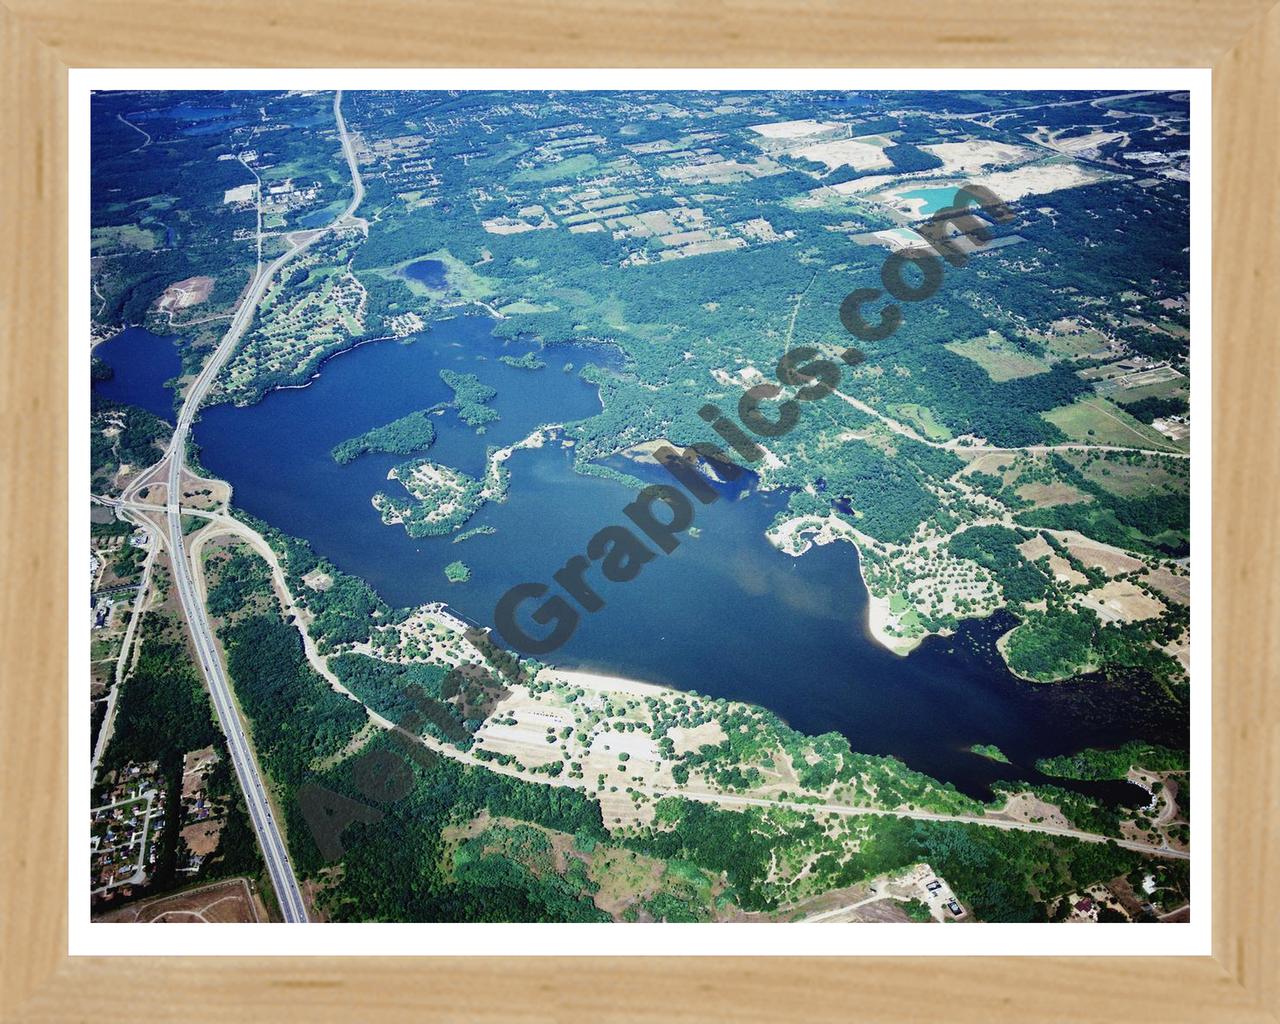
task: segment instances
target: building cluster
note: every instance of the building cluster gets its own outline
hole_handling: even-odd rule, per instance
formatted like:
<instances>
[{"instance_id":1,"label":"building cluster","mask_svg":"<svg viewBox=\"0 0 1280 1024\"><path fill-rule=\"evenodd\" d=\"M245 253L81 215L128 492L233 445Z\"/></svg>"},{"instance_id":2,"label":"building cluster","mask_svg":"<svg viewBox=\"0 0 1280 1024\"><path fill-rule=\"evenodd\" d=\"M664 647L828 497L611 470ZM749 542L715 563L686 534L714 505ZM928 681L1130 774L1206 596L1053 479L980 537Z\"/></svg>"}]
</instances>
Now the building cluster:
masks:
<instances>
[{"instance_id":1,"label":"building cluster","mask_svg":"<svg viewBox=\"0 0 1280 1024\"><path fill-rule=\"evenodd\" d=\"M116 773L118 781L107 786L103 803L91 809L90 843L91 847L90 873L92 893L96 898L108 894L128 898L134 890L148 882L156 862L159 836L165 825L164 810L166 792L157 761L141 764L129 764Z\"/></svg>"}]
</instances>

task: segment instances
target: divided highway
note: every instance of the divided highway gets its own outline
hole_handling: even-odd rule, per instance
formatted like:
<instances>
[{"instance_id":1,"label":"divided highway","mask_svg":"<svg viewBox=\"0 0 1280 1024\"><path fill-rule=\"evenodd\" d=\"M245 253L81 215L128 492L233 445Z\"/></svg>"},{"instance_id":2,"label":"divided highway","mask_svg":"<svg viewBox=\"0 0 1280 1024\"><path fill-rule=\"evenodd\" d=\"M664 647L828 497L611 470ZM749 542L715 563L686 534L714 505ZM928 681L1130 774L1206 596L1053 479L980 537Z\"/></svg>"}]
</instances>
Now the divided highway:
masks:
<instances>
[{"instance_id":1,"label":"divided highway","mask_svg":"<svg viewBox=\"0 0 1280 1024\"><path fill-rule=\"evenodd\" d=\"M204 605L194 583L191 566L185 550L181 519L181 477L186 455L186 443L194 417L222 366L247 328L273 274L303 249L296 246L260 272L235 315L226 335L187 393L167 454L168 464L166 512L172 566L180 600L235 770L285 922L307 922L306 908L278 824L274 819L259 770L232 699L229 683L222 666Z\"/></svg>"},{"instance_id":2,"label":"divided highway","mask_svg":"<svg viewBox=\"0 0 1280 1024\"><path fill-rule=\"evenodd\" d=\"M274 819L260 770L234 704L231 688L222 665L202 599L196 587L184 543L180 499L187 440L196 415L217 376L250 324L273 276L329 230L349 222L364 193L353 146L340 110L342 91L335 95L334 114L353 181L353 199L346 211L327 228L312 232L301 232L289 237L291 248L263 269L259 261L256 275L221 342L187 391L166 456L168 463L166 506L168 541L178 593L221 728L225 734L233 765L286 922L303 923L309 918L278 822Z\"/></svg>"}]
</instances>

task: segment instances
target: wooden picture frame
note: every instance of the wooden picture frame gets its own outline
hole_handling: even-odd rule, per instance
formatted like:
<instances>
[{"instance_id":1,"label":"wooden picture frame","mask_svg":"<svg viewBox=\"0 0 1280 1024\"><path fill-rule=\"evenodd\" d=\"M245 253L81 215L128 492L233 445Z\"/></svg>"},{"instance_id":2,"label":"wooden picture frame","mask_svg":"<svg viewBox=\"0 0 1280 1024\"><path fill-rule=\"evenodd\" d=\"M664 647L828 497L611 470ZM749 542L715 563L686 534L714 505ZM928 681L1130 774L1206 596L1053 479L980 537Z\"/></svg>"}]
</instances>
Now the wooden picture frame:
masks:
<instances>
[{"instance_id":1,"label":"wooden picture frame","mask_svg":"<svg viewBox=\"0 0 1280 1024\"><path fill-rule=\"evenodd\" d=\"M1280 895L1273 884L1280 827L1280 652L1272 629L1280 588L1273 523L1280 458L1272 441L1280 427L1280 373L1261 350L1280 320L1280 291L1269 278L1280 261L1280 219L1273 205L1280 161L1274 109L1280 90L1280 9L1269 0L1087 1L1017 7L985 1L944 7L918 0L890 8L868 2L689 6L663 0L639 8L557 2L544 8L490 3L225 3L195 7L172 0L90 4L79 0L6 0L0 8L4 133L3 227L11 256L0 281L0 508L0 644L5 690L0 703L0 1002L4 1020L332 1019L567 1020L1114 1020L1263 1021L1280 1019ZM381 66L1212 67L1214 169L1214 601L1213 956L1192 958L868 958L864 959L574 958L74 958L67 955L67 436L67 71L75 67L249 66Z\"/></svg>"}]
</instances>

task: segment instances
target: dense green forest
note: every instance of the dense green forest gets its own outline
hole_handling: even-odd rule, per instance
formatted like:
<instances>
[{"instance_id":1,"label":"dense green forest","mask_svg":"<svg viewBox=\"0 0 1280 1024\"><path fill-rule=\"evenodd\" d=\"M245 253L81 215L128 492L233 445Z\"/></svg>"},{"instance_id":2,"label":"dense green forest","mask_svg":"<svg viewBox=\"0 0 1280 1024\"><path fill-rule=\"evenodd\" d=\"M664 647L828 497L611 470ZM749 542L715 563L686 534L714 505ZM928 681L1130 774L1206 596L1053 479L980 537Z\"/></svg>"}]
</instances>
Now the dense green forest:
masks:
<instances>
[{"instance_id":1,"label":"dense green forest","mask_svg":"<svg viewBox=\"0 0 1280 1024\"><path fill-rule=\"evenodd\" d=\"M1132 766L1154 771L1184 771L1190 766L1187 752L1137 741L1130 741L1115 749L1086 749L1076 754L1042 759L1036 761L1036 768L1044 774L1065 778L1089 780L1125 778Z\"/></svg>"},{"instance_id":2,"label":"dense green forest","mask_svg":"<svg viewBox=\"0 0 1280 1024\"><path fill-rule=\"evenodd\" d=\"M455 394L452 404L461 420L468 425L479 428L498 419L498 412L487 404L496 396L496 390L480 382L474 374L446 370L439 371L440 377Z\"/></svg>"},{"instance_id":3,"label":"dense green forest","mask_svg":"<svg viewBox=\"0 0 1280 1024\"><path fill-rule=\"evenodd\" d=\"M167 771L176 762L180 768L183 753L219 742L219 736L214 725L211 705L193 666L185 644L174 638L161 619L149 615L144 618L137 662L120 695L115 729L103 759L104 770L115 770L130 762L137 763L158 760Z\"/></svg>"},{"instance_id":4,"label":"dense green forest","mask_svg":"<svg viewBox=\"0 0 1280 1024\"><path fill-rule=\"evenodd\" d=\"M1159 397L1147 397L1125 405L1125 410L1143 423L1150 424L1157 418L1167 417L1186 414L1189 410L1189 406L1185 399L1174 397L1169 398Z\"/></svg>"},{"instance_id":5,"label":"dense green forest","mask_svg":"<svg viewBox=\"0 0 1280 1024\"><path fill-rule=\"evenodd\" d=\"M364 722L366 715L358 704L332 691L307 663L298 631L276 614L252 614L218 631L227 652L228 672L235 682L238 699L252 723L256 747L264 767L276 783L294 787L307 777L311 763L340 751Z\"/></svg>"},{"instance_id":6,"label":"dense green forest","mask_svg":"<svg viewBox=\"0 0 1280 1024\"><path fill-rule=\"evenodd\" d=\"M342 442L332 449L332 457L339 465L345 465L366 452L383 452L404 455L427 450L434 442L436 435L434 426L429 418L431 410L422 410L411 413L379 427L373 428L358 436Z\"/></svg>"},{"instance_id":7,"label":"dense green forest","mask_svg":"<svg viewBox=\"0 0 1280 1024\"><path fill-rule=\"evenodd\" d=\"M357 654L345 654L331 659L331 667L347 687L363 702L375 711L394 722L401 723L410 719L438 738L464 749L472 746L472 736L455 704L444 700L447 670L439 665L389 663Z\"/></svg>"},{"instance_id":8,"label":"dense green forest","mask_svg":"<svg viewBox=\"0 0 1280 1024\"><path fill-rule=\"evenodd\" d=\"M504 355L499 356L499 361L514 368L534 370L543 368L547 365L545 361L541 360L531 351L519 357Z\"/></svg>"}]
</instances>

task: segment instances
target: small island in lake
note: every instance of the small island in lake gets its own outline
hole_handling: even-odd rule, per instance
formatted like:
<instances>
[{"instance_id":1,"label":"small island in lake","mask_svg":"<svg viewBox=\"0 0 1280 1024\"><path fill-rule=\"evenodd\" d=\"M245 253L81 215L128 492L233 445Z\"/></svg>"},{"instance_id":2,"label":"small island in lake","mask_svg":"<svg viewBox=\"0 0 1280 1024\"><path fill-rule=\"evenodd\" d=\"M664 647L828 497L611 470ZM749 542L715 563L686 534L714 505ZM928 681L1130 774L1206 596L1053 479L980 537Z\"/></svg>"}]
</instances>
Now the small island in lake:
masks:
<instances>
[{"instance_id":1,"label":"small island in lake","mask_svg":"<svg viewBox=\"0 0 1280 1024\"><path fill-rule=\"evenodd\" d=\"M429 449L436 439L435 428L428 418L429 410L419 410L342 442L331 450L332 457L339 465L344 465L368 452L381 452L404 455Z\"/></svg>"},{"instance_id":2,"label":"small island in lake","mask_svg":"<svg viewBox=\"0 0 1280 1024\"><path fill-rule=\"evenodd\" d=\"M535 370L544 368L547 364L535 356L532 351L520 357L516 357L508 355L499 356L499 361L510 367L524 369Z\"/></svg>"},{"instance_id":3,"label":"small island in lake","mask_svg":"<svg viewBox=\"0 0 1280 1024\"><path fill-rule=\"evenodd\" d=\"M438 372L440 377L456 396L452 404L456 410L460 419L467 425L479 428L500 418L498 412L487 404L494 398L497 392L491 387L482 383L474 374L443 369Z\"/></svg>"}]
</instances>

